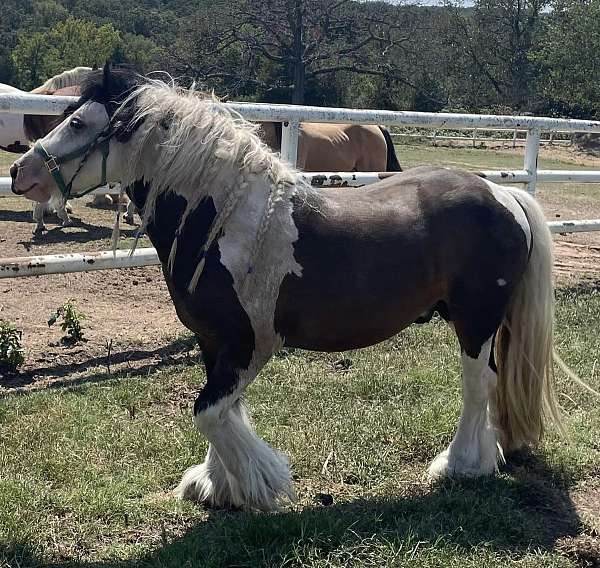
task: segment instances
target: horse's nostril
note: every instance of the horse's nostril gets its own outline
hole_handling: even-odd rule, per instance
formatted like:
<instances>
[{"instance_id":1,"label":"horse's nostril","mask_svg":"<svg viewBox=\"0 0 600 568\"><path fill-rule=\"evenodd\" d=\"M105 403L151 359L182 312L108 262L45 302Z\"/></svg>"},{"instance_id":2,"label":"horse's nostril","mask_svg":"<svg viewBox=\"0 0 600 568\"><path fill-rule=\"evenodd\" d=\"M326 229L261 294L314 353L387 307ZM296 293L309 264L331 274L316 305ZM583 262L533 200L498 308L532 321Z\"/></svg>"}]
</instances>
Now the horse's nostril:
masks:
<instances>
[{"instance_id":1,"label":"horse's nostril","mask_svg":"<svg viewBox=\"0 0 600 568\"><path fill-rule=\"evenodd\" d=\"M9 172L12 179L15 180L17 176L19 167L15 164L13 164L10 168Z\"/></svg>"}]
</instances>

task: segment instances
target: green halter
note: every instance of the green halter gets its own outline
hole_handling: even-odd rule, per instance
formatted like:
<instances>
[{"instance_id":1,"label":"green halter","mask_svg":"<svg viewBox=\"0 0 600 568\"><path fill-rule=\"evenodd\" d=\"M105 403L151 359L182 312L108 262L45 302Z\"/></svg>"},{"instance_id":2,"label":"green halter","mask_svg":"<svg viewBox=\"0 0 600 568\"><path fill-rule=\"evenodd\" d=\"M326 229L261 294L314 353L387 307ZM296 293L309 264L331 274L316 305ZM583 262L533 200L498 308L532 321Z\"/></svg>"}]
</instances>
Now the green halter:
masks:
<instances>
[{"instance_id":1,"label":"green halter","mask_svg":"<svg viewBox=\"0 0 600 568\"><path fill-rule=\"evenodd\" d=\"M103 131L90 143L70 153L60 156L53 156L46 150L41 141L37 141L34 146L34 151L42 157L47 168L57 186L60 190L64 199L75 198L81 197L100 187L106 185L106 165L109 152L109 148L110 140L113 134L110 127ZM102 157L102 167L101 182L76 194L72 194L72 186L75 179L89 157L96 149L100 150ZM60 165L64 164L83 155L79 165L68 184L66 182L60 170Z\"/></svg>"}]
</instances>

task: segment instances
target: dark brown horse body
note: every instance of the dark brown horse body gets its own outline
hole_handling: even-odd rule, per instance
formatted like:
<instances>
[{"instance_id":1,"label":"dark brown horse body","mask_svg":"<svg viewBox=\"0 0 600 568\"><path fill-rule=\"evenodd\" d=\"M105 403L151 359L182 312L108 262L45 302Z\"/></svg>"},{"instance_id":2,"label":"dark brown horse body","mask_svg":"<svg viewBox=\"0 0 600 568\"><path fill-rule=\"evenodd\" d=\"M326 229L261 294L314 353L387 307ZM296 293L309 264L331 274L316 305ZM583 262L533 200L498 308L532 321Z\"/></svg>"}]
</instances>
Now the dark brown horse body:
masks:
<instances>
[{"instance_id":1,"label":"dark brown horse body","mask_svg":"<svg viewBox=\"0 0 600 568\"><path fill-rule=\"evenodd\" d=\"M73 113L43 141L47 152L72 154L110 133L112 150L107 169L110 178L127 182L132 199L143 212L142 223L157 250L179 319L200 338L208 379L194 405L194 422L211 443L205 461L187 470L177 490L181 496L213 505L273 510L293 493L288 460L257 437L241 400L246 387L282 344L327 352L374 345L436 310L452 323L460 344L463 375L463 410L453 442L435 458L429 470L431 477L492 474L496 469L499 443L508 451L539 440L544 418L556 416L552 384L552 332L553 310L551 238L539 206L524 192L491 184L472 174L433 167L411 169L360 191L311 189L257 140L252 128L234 119L225 105L135 77L107 69L88 86ZM56 189L39 153L30 151L12 166L13 192L43 201ZM64 176L80 173L75 190L98 182L100 156L63 162Z\"/></svg>"},{"instance_id":2,"label":"dark brown horse body","mask_svg":"<svg viewBox=\"0 0 600 568\"><path fill-rule=\"evenodd\" d=\"M455 324L461 345L468 353L477 355L482 344L499 326L507 303L526 268L528 255L526 238L514 216L507 209L499 209L485 182L473 174L427 166L412 169L356 192L341 188L300 191L294 198L293 218L300 236L294 247L294 254L302 269L302 276L286 275L279 292L274 326L287 346L320 351L339 351L364 347L385 340L436 308ZM234 299L233 283L221 266L217 251L208 259L206 272L195 294L188 294L187 285L192 275L197 249L191 241L182 240L173 274L166 270L167 261L183 206L174 196L157 206L156 218L147 230L165 269L165 276L181 320L198 336L207 359L216 359L222 342L235 346L241 361L249 361L253 352L252 327ZM186 222L186 231L202 240L214 218L214 208L206 203ZM486 313L485 322L473 329L472 321L478 313ZM500 277L509 284L501 287L496 283ZM143 207L143 195L133 200ZM225 306L237 307L229 314Z\"/></svg>"},{"instance_id":3,"label":"dark brown horse body","mask_svg":"<svg viewBox=\"0 0 600 568\"><path fill-rule=\"evenodd\" d=\"M63 116L49 115L32 115L26 114L24 117L24 126L25 132L29 141L34 141L43 137L47 134L63 120ZM54 90L44 90L35 94L61 96L79 96L82 88L78 85L75 85Z\"/></svg>"}]
</instances>

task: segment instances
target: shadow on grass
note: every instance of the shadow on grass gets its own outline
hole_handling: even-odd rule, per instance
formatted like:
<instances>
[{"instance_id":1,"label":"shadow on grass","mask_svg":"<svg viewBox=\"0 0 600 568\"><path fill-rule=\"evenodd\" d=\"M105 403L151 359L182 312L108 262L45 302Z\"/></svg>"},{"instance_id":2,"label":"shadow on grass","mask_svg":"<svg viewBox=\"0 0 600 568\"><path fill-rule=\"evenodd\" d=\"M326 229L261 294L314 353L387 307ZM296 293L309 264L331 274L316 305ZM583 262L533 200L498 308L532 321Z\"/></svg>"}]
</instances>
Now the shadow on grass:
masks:
<instances>
[{"instance_id":1,"label":"shadow on grass","mask_svg":"<svg viewBox=\"0 0 600 568\"><path fill-rule=\"evenodd\" d=\"M329 507L313 507L273 515L216 511L206 520L189 529L183 536L169 537L168 530L163 533L163 545L146 555L135 559L98 562L75 561L68 559L42 559L26 542L0 550L0 559L14 566L69 568L148 567L174 568L189 567L242 567L296 565L385 566L393 559L394 566L419 566L419 558L428 558L438 565L445 565L445 561L471 558L470 566L480 556L499 554L499 565L504 563L508 554L515 561L527 553L555 550L558 541L578 536L584 529L568 493L568 480L531 454L515 457L508 474L493 478L443 482L430 488L415 488L410 496L358 500L336 504Z\"/></svg>"},{"instance_id":2,"label":"shadow on grass","mask_svg":"<svg viewBox=\"0 0 600 568\"><path fill-rule=\"evenodd\" d=\"M70 388L89 383L97 383L118 378L132 371L125 369L120 369L114 372L108 372L109 365L113 366L150 360L147 364L134 367L135 374L143 378L147 372L157 370L176 363L181 364L183 356L191 364L197 364L202 360L201 355L197 350L196 340L194 336L184 336L177 338L162 346L155 349L130 349L112 352L109 359L108 354L89 358L85 360L69 364L60 363L56 365L37 368L29 373L19 373L0 377L0 386L10 388L11 392L0 398L4 398L19 394L23 389L37 380L41 376L67 377L64 381L60 378L42 388L47 389L56 389L66 387ZM75 379L68 379L72 374L84 372L88 369L94 369L98 367L107 369Z\"/></svg>"}]
</instances>

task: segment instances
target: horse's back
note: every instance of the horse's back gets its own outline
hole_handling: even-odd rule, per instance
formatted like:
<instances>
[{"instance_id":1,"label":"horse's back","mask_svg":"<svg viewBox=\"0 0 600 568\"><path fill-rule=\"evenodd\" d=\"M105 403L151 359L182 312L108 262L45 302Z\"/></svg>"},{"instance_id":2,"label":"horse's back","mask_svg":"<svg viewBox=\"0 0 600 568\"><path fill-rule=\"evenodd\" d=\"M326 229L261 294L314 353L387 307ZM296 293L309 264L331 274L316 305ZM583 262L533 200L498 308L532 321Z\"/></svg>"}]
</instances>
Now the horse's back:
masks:
<instances>
[{"instance_id":1,"label":"horse's back","mask_svg":"<svg viewBox=\"0 0 600 568\"><path fill-rule=\"evenodd\" d=\"M379 127L372 125L338 124L319 123L301 123L298 144L298 163L300 168L306 171L385 171L387 160L387 145Z\"/></svg>"}]
</instances>

